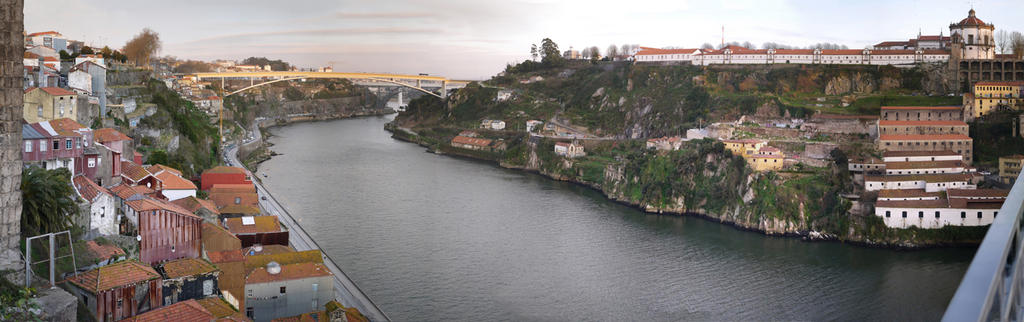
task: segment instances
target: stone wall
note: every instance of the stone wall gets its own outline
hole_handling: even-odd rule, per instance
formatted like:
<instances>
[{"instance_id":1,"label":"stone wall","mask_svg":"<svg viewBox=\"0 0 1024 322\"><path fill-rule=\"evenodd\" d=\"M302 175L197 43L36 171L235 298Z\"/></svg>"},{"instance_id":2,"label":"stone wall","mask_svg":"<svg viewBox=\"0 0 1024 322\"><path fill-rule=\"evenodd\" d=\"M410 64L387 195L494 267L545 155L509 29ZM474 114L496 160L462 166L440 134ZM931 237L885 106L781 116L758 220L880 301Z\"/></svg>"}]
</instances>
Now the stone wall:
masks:
<instances>
[{"instance_id":1,"label":"stone wall","mask_svg":"<svg viewBox=\"0 0 1024 322\"><path fill-rule=\"evenodd\" d=\"M20 186L22 165L20 148L23 99L22 83L24 46L23 41L23 0L0 0L0 269L14 269L20 271L23 267L17 250L20 237L20 217L22 209Z\"/></svg>"}]
</instances>

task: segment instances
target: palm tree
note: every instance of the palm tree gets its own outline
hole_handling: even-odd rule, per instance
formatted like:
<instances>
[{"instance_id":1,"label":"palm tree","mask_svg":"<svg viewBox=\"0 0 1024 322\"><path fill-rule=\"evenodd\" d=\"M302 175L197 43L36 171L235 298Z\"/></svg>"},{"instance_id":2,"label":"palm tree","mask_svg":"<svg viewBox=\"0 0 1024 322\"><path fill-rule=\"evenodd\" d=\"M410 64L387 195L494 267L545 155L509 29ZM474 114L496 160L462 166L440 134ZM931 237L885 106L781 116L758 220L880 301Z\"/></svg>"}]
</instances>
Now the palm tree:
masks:
<instances>
[{"instance_id":1,"label":"palm tree","mask_svg":"<svg viewBox=\"0 0 1024 322\"><path fill-rule=\"evenodd\" d=\"M48 170L36 167L31 167L23 171L22 176L21 188L23 205L22 212L22 235L31 236L47 233L60 231L70 228L73 216L79 211L75 201L76 197L70 181L70 172L63 168Z\"/></svg>"}]
</instances>

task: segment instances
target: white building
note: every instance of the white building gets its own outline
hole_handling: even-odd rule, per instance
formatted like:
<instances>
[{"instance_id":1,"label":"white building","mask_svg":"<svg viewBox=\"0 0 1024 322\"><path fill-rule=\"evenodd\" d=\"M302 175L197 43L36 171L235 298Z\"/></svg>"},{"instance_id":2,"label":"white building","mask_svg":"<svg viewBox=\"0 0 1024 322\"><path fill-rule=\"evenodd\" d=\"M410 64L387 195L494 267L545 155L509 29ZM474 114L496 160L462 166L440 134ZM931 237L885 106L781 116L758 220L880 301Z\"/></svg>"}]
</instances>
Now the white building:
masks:
<instances>
[{"instance_id":1,"label":"white building","mask_svg":"<svg viewBox=\"0 0 1024 322\"><path fill-rule=\"evenodd\" d=\"M114 197L108 190L98 185L93 181L82 175L78 175L73 178L73 186L78 196L90 204L90 213L89 231L101 235L114 235L119 233L118 228L118 224L116 212L117 208Z\"/></svg>"},{"instance_id":2,"label":"white building","mask_svg":"<svg viewBox=\"0 0 1024 322\"><path fill-rule=\"evenodd\" d=\"M935 63L948 61L950 56L949 51L940 49L890 50L852 49L846 50L802 49L752 49L736 46L728 46L722 49L714 50L700 50L694 49L676 50L648 48L642 50L635 55L636 62L661 62L688 61L695 65L732 64L829 64L854 65L906 65L922 63Z\"/></svg>"},{"instance_id":3,"label":"white building","mask_svg":"<svg viewBox=\"0 0 1024 322\"><path fill-rule=\"evenodd\" d=\"M914 227L930 229L940 228L944 226L979 226L991 224L997 215L1003 200L936 199L938 200L879 201L875 204L875 214L882 219L888 227L899 228L907 228Z\"/></svg>"},{"instance_id":4,"label":"white building","mask_svg":"<svg viewBox=\"0 0 1024 322\"><path fill-rule=\"evenodd\" d=\"M480 128L485 129L502 130L505 128L506 124L504 121L500 120L492 120L486 119L481 121L481 125Z\"/></svg>"},{"instance_id":5,"label":"white building","mask_svg":"<svg viewBox=\"0 0 1024 322\"><path fill-rule=\"evenodd\" d=\"M952 39L951 50L953 56L962 59L995 59L995 41L993 37L994 28L994 24L987 24L975 16L975 11L971 9L967 18L965 18L958 23L949 25Z\"/></svg>"},{"instance_id":6,"label":"white building","mask_svg":"<svg viewBox=\"0 0 1024 322\"><path fill-rule=\"evenodd\" d=\"M882 161L886 163L897 162L912 162L935 161L963 161L963 155L948 150L946 151L884 151Z\"/></svg>"},{"instance_id":7,"label":"white building","mask_svg":"<svg viewBox=\"0 0 1024 322\"><path fill-rule=\"evenodd\" d=\"M68 74L68 87L77 93L84 95L91 96L92 94L92 75L82 69L72 68Z\"/></svg>"},{"instance_id":8,"label":"white building","mask_svg":"<svg viewBox=\"0 0 1024 322\"><path fill-rule=\"evenodd\" d=\"M662 49L646 47L640 47L640 50L633 55L635 61L640 62L688 62L692 61L693 57L701 53L701 49Z\"/></svg>"},{"instance_id":9,"label":"white building","mask_svg":"<svg viewBox=\"0 0 1024 322\"><path fill-rule=\"evenodd\" d=\"M539 128L537 127L544 123L543 122L538 120L530 120L526 121L526 131L529 132L533 132L534 129Z\"/></svg>"},{"instance_id":10,"label":"white building","mask_svg":"<svg viewBox=\"0 0 1024 322\"><path fill-rule=\"evenodd\" d=\"M102 67L106 68L105 61L102 55L96 54L91 55L81 55L75 58L75 65L77 65L87 61L92 62Z\"/></svg>"},{"instance_id":11,"label":"white building","mask_svg":"<svg viewBox=\"0 0 1024 322\"><path fill-rule=\"evenodd\" d=\"M891 175L879 176L869 175L865 176L865 189L868 191L877 191L885 189L922 189L928 192L944 191L948 189L973 189L977 187L971 183L972 176L965 173L957 174L929 174L907 175Z\"/></svg>"},{"instance_id":12,"label":"white building","mask_svg":"<svg viewBox=\"0 0 1024 322\"><path fill-rule=\"evenodd\" d=\"M557 155L564 156L570 158L582 157L586 155L584 149L583 145L576 141L570 143L562 142L557 142L554 147L554 151Z\"/></svg>"}]
</instances>

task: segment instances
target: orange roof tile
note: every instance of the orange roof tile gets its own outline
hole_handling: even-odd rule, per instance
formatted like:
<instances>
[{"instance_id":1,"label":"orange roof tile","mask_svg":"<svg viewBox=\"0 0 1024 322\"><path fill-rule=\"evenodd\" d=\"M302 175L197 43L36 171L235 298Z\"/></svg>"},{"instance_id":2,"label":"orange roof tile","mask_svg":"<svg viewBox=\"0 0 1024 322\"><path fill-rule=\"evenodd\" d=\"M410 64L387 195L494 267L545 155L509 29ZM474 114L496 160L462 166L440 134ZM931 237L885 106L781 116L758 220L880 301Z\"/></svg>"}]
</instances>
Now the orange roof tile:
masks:
<instances>
[{"instance_id":1,"label":"orange roof tile","mask_svg":"<svg viewBox=\"0 0 1024 322\"><path fill-rule=\"evenodd\" d=\"M94 294L99 292L160 278L160 275L152 268L145 264L133 259L112 264L100 267L74 277L68 278L68 281Z\"/></svg>"},{"instance_id":2,"label":"orange roof tile","mask_svg":"<svg viewBox=\"0 0 1024 322\"><path fill-rule=\"evenodd\" d=\"M254 184L213 184L209 190L210 193L235 192L245 192L254 193L256 192L256 188Z\"/></svg>"},{"instance_id":3,"label":"orange roof tile","mask_svg":"<svg viewBox=\"0 0 1024 322\"><path fill-rule=\"evenodd\" d=\"M197 188L192 182L181 177L169 171L164 171L154 176L162 182L161 188L164 190L196 190Z\"/></svg>"},{"instance_id":4,"label":"orange roof tile","mask_svg":"<svg viewBox=\"0 0 1024 322\"><path fill-rule=\"evenodd\" d=\"M171 203L181 207L190 211L193 213L197 213L201 209L205 209L215 214L220 214L216 206L212 201L198 198L193 196L190 196L172 201Z\"/></svg>"},{"instance_id":5,"label":"orange roof tile","mask_svg":"<svg viewBox=\"0 0 1024 322\"><path fill-rule=\"evenodd\" d=\"M258 215L262 212L259 207L254 205L240 204L230 204L225 206L220 209L220 213L227 214L237 214Z\"/></svg>"},{"instance_id":6,"label":"orange roof tile","mask_svg":"<svg viewBox=\"0 0 1024 322\"><path fill-rule=\"evenodd\" d=\"M945 160L941 161L921 161L899 162L886 162L886 170L892 170L917 169L946 168L962 168L966 166L962 161L956 160Z\"/></svg>"},{"instance_id":7,"label":"orange roof tile","mask_svg":"<svg viewBox=\"0 0 1024 322\"><path fill-rule=\"evenodd\" d=\"M289 246L273 244L268 245L261 245L261 250L257 252L255 249L256 247L255 245L246 248L242 250L243 254L245 257L261 255L269 255L294 252L296 250Z\"/></svg>"},{"instance_id":8,"label":"orange roof tile","mask_svg":"<svg viewBox=\"0 0 1024 322\"><path fill-rule=\"evenodd\" d=\"M959 154L954 152L950 150L945 150L941 151L887 151L883 152L883 157L905 157L928 156L959 156Z\"/></svg>"},{"instance_id":9,"label":"orange roof tile","mask_svg":"<svg viewBox=\"0 0 1024 322\"><path fill-rule=\"evenodd\" d=\"M881 109L884 110L959 110L962 108L959 106L882 106Z\"/></svg>"},{"instance_id":10,"label":"orange roof tile","mask_svg":"<svg viewBox=\"0 0 1024 322\"><path fill-rule=\"evenodd\" d=\"M645 47L636 53L636 55L655 55L678 54L690 54L699 53L701 49L669 49L649 48Z\"/></svg>"},{"instance_id":11,"label":"orange roof tile","mask_svg":"<svg viewBox=\"0 0 1024 322\"><path fill-rule=\"evenodd\" d=\"M891 175L875 176L871 175L865 176L865 181L886 182L924 181L928 183L947 182L968 182L971 178L971 174L962 173L960 174L925 174L903 175Z\"/></svg>"},{"instance_id":12,"label":"orange roof tile","mask_svg":"<svg viewBox=\"0 0 1024 322\"><path fill-rule=\"evenodd\" d=\"M249 205L254 206L258 205L258 195L253 192L219 192L215 193L211 192L208 196L219 209L222 209L231 205Z\"/></svg>"},{"instance_id":13,"label":"orange roof tile","mask_svg":"<svg viewBox=\"0 0 1024 322\"><path fill-rule=\"evenodd\" d=\"M224 224L226 229L233 234L249 234L273 232L277 232L281 231L281 226L276 216L248 216L244 217L226 218ZM254 223L250 225L243 224L244 218L252 218Z\"/></svg>"},{"instance_id":14,"label":"orange roof tile","mask_svg":"<svg viewBox=\"0 0 1024 322\"><path fill-rule=\"evenodd\" d=\"M86 248L96 259L103 260L113 258L126 255L126 253L120 248L115 245L111 244L105 245L100 245L94 241L90 240L85 243Z\"/></svg>"},{"instance_id":15,"label":"orange roof tile","mask_svg":"<svg viewBox=\"0 0 1024 322\"><path fill-rule=\"evenodd\" d=\"M1024 81L980 81L973 84L976 86L1024 86Z\"/></svg>"},{"instance_id":16,"label":"orange roof tile","mask_svg":"<svg viewBox=\"0 0 1024 322\"><path fill-rule=\"evenodd\" d=\"M879 139L884 141L889 140L919 141L938 140L972 140L969 136L961 134L927 134L923 135L913 134L907 135L880 135Z\"/></svg>"},{"instance_id":17,"label":"orange roof tile","mask_svg":"<svg viewBox=\"0 0 1024 322\"><path fill-rule=\"evenodd\" d=\"M154 309L148 312L140 314L123 321L144 322L157 322L180 321L212 321L216 317L208 311L194 299L179 302L166 306Z\"/></svg>"},{"instance_id":18,"label":"orange roof tile","mask_svg":"<svg viewBox=\"0 0 1024 322\"><path fill-rule=\"evenodd\" d=\"M245 261L245 257L243 255L242 250L238 249L239 250L230 250L211 252L207 252L207 257L211 260L209 261L213 263L238 262Z\"/></svg>"},{"instance_id":19,"label":"orange roof tile","mask_svg":"<svg viewBox=\"0 0 1024 322\"><path fill-rule=\"evenodd\" d=\"M126 205L138 212L142 211L159 210L165 210L189 216L196 217L193 213L179 206L170 203L149 198L145 198L137 200L129 201L125 202Z\"/></svg>"},{"instance_id":20,"label":"orange roof tile","mask_svg":"<svg viewBox=\"0 0 1024 322\"><path fill-rule=\"evenodd\" d=\"M126 199L136 194L143 195L149 194L154 192L153 190L147 187L143 186L133 186L125 184L121 184L111 188L110 191L122 199Z\"/></svg>"},{"instance_id":21,"label":"orange roof tile","mask_svg":"<svg viewBox=\"0 0 1024 322\"><path fill-rule=\"evenodd\" d=\"M111 128L103 128L94 130L94 140L98 142L103 143L115 141L131 141L132 139L126 135L115 129Z\"/></svg>"},{"instance_id":22,"label":"orange roof tile","mask_svg":"<svg viewBox=\"0 0 1024 322\"><path fill-rule=\"evenodd\" d=\"M217 166L207 170L203 172L203 174L210 173L233 173L246 174L246 172L243 168L228 166Z\"/></svg>"},{"instance_id":23,"label":"orange roof tile","mask_svg":"<svg viewBox=\"0 0 1024 322\"><path fill-rule=\"evenodd\" d=\"M189 276L193 276L210 273L217 271L216 267L210 263L202 259L194 258L183 258L163 263L161 267L163 271L165 278L172 279Z\"/></svg>"},{"instance_id":24,"label":"orange roof tile","mask_svg":"<svg viewBox=\"0 0 1024 322\"><path fill-rule=\"evenodd\" d=\"M121 161L121 175L137 183L142 180L151 175L146 169L138 165L133 162L127 161Z\"/></svg>"},{"instance_id":25,"label":"orange roof tile","mask_svg":"<svg viewBox=\"0 0 1024 322\"><path fill-rule=\"evenodd\" d=\"M943 199L936 200L884 200L876 202L876 208L948 208L949 204L947 200Z\"/></svg>"},{"instance_id":26,"label":"orange roof tile","mask_svg":"<svg viewBox=\"0 0 1024 322\"><path fill-rule=\"evenodd\" d=\"M49 123L53 129L63 136L73 136L87 132L92 130L86 127L75 121L68 118L60 118L49 121Z\"/></svg>"},{"instance_id":27,"label":"orange roof tile","mask_svg":"<svg viewBox=\"0 0 1024 322\"><path fill-rule=\"evenodd\" d=\"M272 254L256 255L245 257L245 265L246 271L250 271L256 268L265 266L268 263L272 261L284 265L288 264L312 262L315 263L323 263L323 256L320 250L310 250L304 251L291 252Z\"/></svg>"},{"instance_id":28,"label":"orange roof tile","mask_svg":"<svg viewBox=\"0 0 1024 322\"><path fill-rule=\"evenodd\" d=\"M947 195L951 198L960 198L983 197L1002 197L1004 198L1008 196L1009 190L995 189L947 189Z\"/></svg>"},{"instance_id":29,"label":"orange roof tile","mask_svg":"<svg viewBox=\"0 0 1024 322\"><path fill-rule=\"evenodd\" d=\"M78 175L73 178L73 186L82 198L92 202L98 195L102 194L111 195L110 191L98 185L88 178L82 175Z\"/></svg>"},{"instance_id":30,"label":"orange roof tile","mask_svg":"<svg viewBox=\"0 0 1024 322\"><path fill-rule=\"evenodd\" d=\"M164 165L160 164L156 164L149 167L147 169L150 173L155 174L159 173L161 171L166 171L174 174L178 176L182 176L182 175L181 171L171 167Z\"/></svg>"},{"instance_id":31,"label":"orange roof tile","mask_svg":"<svg viewBox=\"0 0 1024 322\"><path fill-rule=\"evenodd\" d=\"M333 275L328 268L320 263L307 262L302 263L288 264L281 264L281 273L273 274L268 273L265 267L256 268L246 276L246 284L251 284L290 280L306 278Z\"/></svg>"},{"instance_id":32,"label":"orange roof tile","mask_svg":"<svg viewBox=\"0 0 1024 322\"><path fill-rule=\"evenodd\" d=\"M895 120L880 120L879 123L880 126L967 126L967 123L962 121L946 120L924 121L917 121Z\"/></svg>"},{"instance_id":33,"label":"orange roof tile","mask_svg":"<svg viewBox=\"0 0 1024 322\"><path fill-rule=\"evenodd\" d=\"M235 317L239 312L234 309L229 303L219 297L211 297L196 301L216 318ZM247 319L243 316L240 317Z\"/></svg>"},{"instance_id":34,"label":"orange roof tile","mask_svg":"<svg viewBox=\"0 0 1024 322\"><path fill-rule=\"evenodd\" d=\"M878 192L878 198L903 198L926 197L940 197L942 193L938 192L927 192L923 189L883 189Z\"/></svg>"},{"instance_id":35,"label":"orange roof tile","mask_svg":"<svg viewBox=\"0 0 1024 322\"><path fill-rule=\"evenodd\" d=\"M42 90L46 93L50 95L57 96L61 96L78 95L74 92L66 89L54 87L45 87L43 88L37 88Z\"/></svg>"}]
</instances>

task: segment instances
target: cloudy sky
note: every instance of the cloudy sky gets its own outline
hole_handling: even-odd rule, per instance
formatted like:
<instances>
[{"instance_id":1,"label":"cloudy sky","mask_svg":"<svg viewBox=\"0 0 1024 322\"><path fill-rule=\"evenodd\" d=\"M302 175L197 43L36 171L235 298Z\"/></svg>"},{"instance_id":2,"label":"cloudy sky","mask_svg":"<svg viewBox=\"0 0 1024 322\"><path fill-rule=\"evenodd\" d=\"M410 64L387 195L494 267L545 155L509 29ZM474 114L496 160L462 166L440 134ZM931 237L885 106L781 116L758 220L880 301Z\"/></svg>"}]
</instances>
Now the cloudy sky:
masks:
<instances>
[{"instance_id":1,"label":"cloudy sky","mask_svg":"<svg viewBox=\"0 0 1024 322\"><path fill-rule=\"evenodd\" d=\"M724 24L726 41L749 41L758 45L769 41L800 46L829 41L858 49L885 40L904 40L919 34L948 34L948 24L964 18L973 3L979 17L1001 29L1024 31L1024 19L1019 19L1024 5L1020 0L984 1L883 0L831 1L736 0L732 1L642 0L515 0L493 1L467 0L287 0L190 0L162 1L116 0L25 0L25 25L27 32L58 30L69 38L83 40L92 45L119 47L146 26L159 33L165 47L160 54L192 59L242 59L251 55L283 60L302 67L334 65L337 71L412 73L428 73L462 79L484 79L503 69L506 64L529 58L529 45L549 36L564 49L596 45L603 51L608 45L628 43L656 47L697 47L704 43L719 44Z\"/></svg>"}]
</instances>

